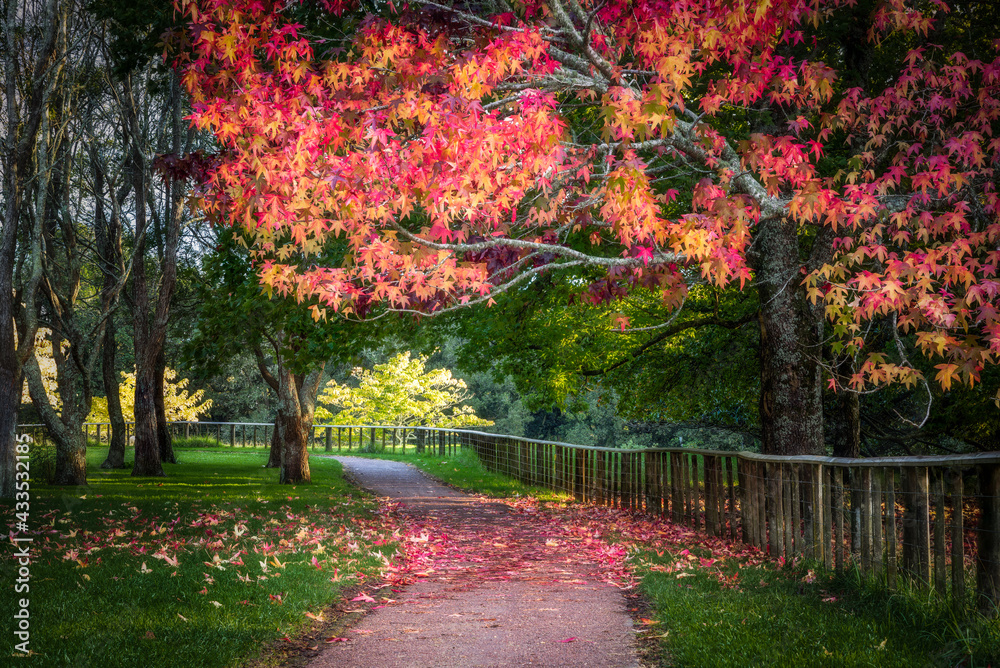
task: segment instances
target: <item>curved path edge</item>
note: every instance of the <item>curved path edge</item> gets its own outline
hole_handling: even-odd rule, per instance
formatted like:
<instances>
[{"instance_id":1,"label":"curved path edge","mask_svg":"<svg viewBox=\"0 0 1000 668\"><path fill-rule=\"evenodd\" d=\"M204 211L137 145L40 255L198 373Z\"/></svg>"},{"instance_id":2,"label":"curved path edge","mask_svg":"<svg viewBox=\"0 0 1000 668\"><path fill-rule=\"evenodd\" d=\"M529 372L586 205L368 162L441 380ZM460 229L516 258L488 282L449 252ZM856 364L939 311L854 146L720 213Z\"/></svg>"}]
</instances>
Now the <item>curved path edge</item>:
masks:
<instances>
[{"instance_id":1,"label":"curved path edge","mask_svg":"<svg viewBox=\"0 0 1000 668\"><path fill-rule=\"evenodd\" d=\"M417 574L414 584L366 592L375 599L369 612L344 634L349 640L328 645L309 664L310 668L409 668L446 666L457 668L509 668L526 666L640 668L635 634L623 591L602 580L599 565L586 560L587 552L545 535L544 527L501 503L457 492L406 463L353 457L336 457L354 484L398 503L408 529L409 549L421 551L430 567Z\"/></svg>"}]
</instances>

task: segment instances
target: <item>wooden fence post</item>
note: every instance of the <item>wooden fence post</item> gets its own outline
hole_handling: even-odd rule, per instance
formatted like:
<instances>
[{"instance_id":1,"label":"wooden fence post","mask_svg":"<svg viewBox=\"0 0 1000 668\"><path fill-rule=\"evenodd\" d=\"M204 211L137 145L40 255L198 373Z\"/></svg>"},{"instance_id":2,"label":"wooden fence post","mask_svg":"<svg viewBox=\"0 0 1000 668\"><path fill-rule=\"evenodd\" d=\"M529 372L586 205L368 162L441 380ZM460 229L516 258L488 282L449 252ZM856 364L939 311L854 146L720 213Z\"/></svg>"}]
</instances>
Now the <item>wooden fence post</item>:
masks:
<instances>
[{"instance_id":1,"label":"wooden fence post","mask_svg":"<svg viewBox=\"0 0 1000 668\"><path fill-rule=\"evenodd\" d=\"M681 455L675 452L670 452L670 519L679 524L683 522L684 512L684 503L682 491L685 488L681 482Z\"/></svg>"},{"instance_id":2,"label":"wooden fence post","mask_svg":"<svg viewBox=\"0 0 1000 668\"><path fill-rule=\"evenodd\" d=\"M898 542L896 516L895 475L895 469L889 467L886 471L886 539L887 583L890 590L895 587L897 571L897 546Z\"/></svg>"},{"instance_id":3,"label":"wooden fence post","mask_svg":"<svg viewBox=\"0 0 1000 668\"><path fill-rule=\"evenodd\" d=\"M942 470L935 469L933 473L932 492L934 506L933 573L935 590L940 596L945 596L947 587L945 533L946 522L945 513L944 475Z\"/></svg>"},{"instance_id":4,"label":"wooden fence post","mask_svg":"<svg viewBox=\"0 0 1000 668\"><path fill-rule=\"evenodd\" d=\"M701 491L699 469L698 455L692 453L690 456L692 491L692 526L694 530L699 530L701 522L700 514L701 508Z\"/></svg>"},{"instance_id":5,"label":"wooden fence post","mask_svg":"<svg viewBox=\"0 0 1000 668\"><path fill-rule=\"evenodd\" d=\"M978 467L980 517L977 529L977 553L976 557L977 575L977 607L981 613L991 617L997 615L997 607L1000 602L1000 464L983 464Z\"/></svg>"},{"instance_id":6,"label":"wooden fence post","mask_svg":"<svg viewBox=\"0 0 1000 668\"><path fill-rule=\"evenodd\" d=\"M767 514L768 540L768 553L771 559L775 559L780 555L781 535L781 529L779 525L780 505L780 464L774 464L767 462L765 463Z\"/></svg>"},{"instance_id":7,"label":"wooden fence post","mask_svg":"<svg viewBox=\"0 0 1000 668\"><path fill-rule=\"evenodd\" d=\"M730 540L736 540L736 526L737 510L735 490L735 469L737 460L732 457L725 458L728 487L728 508L729 536Z\"/></svg>"},{"instance_id":8,"label":"wooden fence post","mask_svg":"<svg viewBox=\"0 0 1000 668\"><path fill-rule=\"evenodd\" d=\"M903 568L923 586L930 582L930 545L928 473L926 467L908 467L903 470L904 499L905 507L903 518Z\"/></svg>"},{"instance_id":9,"label":"wooden fence post","mask_svg":"<svg viewBox=\"0 0 1000 668\"><path fill-rule=\"evenodd\" d=\"M951 480L952 498L952 523L951 527L952 547L951 557L952 561L952 595L957 605L965 601L964 545L964 508L963 499L964 489L962 473L957 467L949 470Z\"/></svg>"},{"instance_id":10,"label":"wooden fence post","mask_svg":"<svg viewBox=\"0 0 1000 668\"><path fill-rule=\"evenodd\" d=\"M838 570L842 570L845 565L845 556L844 545L845 535L844 515L843 511L844 507L843 468L834 466L832 471L833 483L832 491L833 511L834 567Z\"/></svg>"},{"instance_id":11,"label":"wooden fence post","mask_svg":"<svg viewBox=\"0 0 1000 668\"><path fill-rule=\"evenodd\" d=\"M790 560L793 556L793 511L792 486L791 482L792 468L790 464L781 464L780 469L782 478L780 487L782 495L782 500L781 507L782 511L783 547L783 551L785 558Z\"/></svg>"},{"instance_id":12,"label":"wooden fence post","mask_svg":"<svg viewBox=\"0 0 1000 668\"><path fill-rule=\"evenodd\" d=\"M871 483L871 470L868 466L860 470L860 491L861 501L859 509L860 519L860 535L861 567L863 572L868 573L872 569L871 548L872 518Z\"/></svg>"},{"instance_id":13,"label":"wooden fence post","mask_svg":"<svg viewBox=\"0 0 1000 668\"><path fill-rule=\"evenodd\" d=\"M872 546L873 566L876 573L881 573L884 564L883 553L883 516L881 471L873 471L872 480L872 515L873 519L872 534Z\"/></svg>"}]
</instances>

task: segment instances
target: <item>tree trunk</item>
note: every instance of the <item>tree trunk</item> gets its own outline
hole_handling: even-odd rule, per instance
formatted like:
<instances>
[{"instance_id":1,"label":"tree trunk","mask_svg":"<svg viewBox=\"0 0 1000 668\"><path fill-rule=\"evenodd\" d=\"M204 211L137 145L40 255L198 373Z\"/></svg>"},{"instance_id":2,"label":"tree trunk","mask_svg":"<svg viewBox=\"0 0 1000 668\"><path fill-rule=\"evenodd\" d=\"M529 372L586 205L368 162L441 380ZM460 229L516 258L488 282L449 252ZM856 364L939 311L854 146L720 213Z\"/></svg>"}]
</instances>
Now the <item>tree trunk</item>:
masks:
<instances>
[{"instance_id":1,"label":"tree trunk","mask_svg":"<svg viewBox=\"0 0 1000 668\"><path fill-rule=\"evenodd\" d=\"M157 438L161 462L176 464L176 458L172 446L172 439L168 425L165 410L164 388L165 360L163 347L160 348L155 367L156 381L154 399L156 412Z\"/></svg>"},{"instance_id":2,"label":"tree trunk","mask_svg":"<svg viewBox=\"0 0 1000 668\"><path fill-rule=\"evenodd\" d=\"M279 474L279 484L290 484L307 483L311 481L311 477L308 459L307 440L308 428L312 424L301 416L279 414L279 420L276 424L277 428L280 433L281 446L281 462Z\"/></svg>"},{"instance_id":3,"label":"tree trunk","mask_svg":"<svg viewBox=\"0 0 1000 668\"><path fill-rule=\"evenodd\" d=\"M275 426L272 432L268 463L267 461L266 468L279 468L281 464L281 446L280 431L278 425L283 418L279 409L274 422Z\"/></svg>"},{"instance_id":4,"label":"tree trunk","mask_svg":"<svg viewBox=\"0 0 1000 668\"><path fill-rule=\"evenodd\" d=\"M117 351L116 332L112 316L109 317L106 327L102 353L102 376L105 393L107 398L109 419L111 423L111 436L108 453L105 460L101 465L101 469L114 469L125 468L125 455L127 443L127 431L121 405L120 394L116 364Z\"/></svg>"},{"instance_id":5,"label":"tree trunk","mask_svg":"<svg viewBox=\"0 0 1000 668\"><path fill-rule=\"evenodd\" d=\"M838 385L837 393L835 399L833 415L827 416L830 424L831 443L834 457L856 458L860 457L860 398L859 394L848 389L847 382L853 371L853 360L848 357L840 361L836 366Z\"/></svg>"},{"instance_id":6,"label":"tree trunk","mask_svg":"<svg viewBox=\"0 0 1000 668\"><path fill-rule=\"evenodd\" d=\"M181 188L175 184L172 194L172 215L167 224L164 260L161 266L160 288L155 303L151 300L145 264L148 219L146 207L147 181L146 161L143 152L143 136L140 128L136 104L130 83L123 118L132 143L131 165L135 200L136 240L134 254L132 288L135 356L136 364L135 413L135 460L132 476L164 475L161 463L156 404L157 362L164 346L172 296L176 281L177 253L183 202ZM175 117L179 111L179 96L173 99Z\"/></svg>"},{"instance_id":7,"label":"tree trunk","mask_svg":"<svg viewBox=\"0 0 1000 668\"><path fill-rule=\"evenodd\" d=\"M271 373L260 346L254 346L254 354L262 377L278 396L278 408L271 440L269 456L266 468L280 467L279 483L309 482L311 478L308 461L308 442L311 431L317 397L325 362L305 374L295 374L285 367L276 345L275 354L275 373ZM283 340L284 336L280 333L277 338Z\"/></svg>"},{"instance_id":8,"label":"tree trunk","mask_svg":"<svg viewBox=\"0 0 1000 668\"><path fill-rule=\"evenodd\" d=\"M134 405L135 421L134 437L135 441L133 476L165 476L160 459L155 404L155 387L156 381L153 363L140 364L137 358L137 368Z\"/></svg>"},{"instance_id":9,"label":"tree trunk","mask_svg":"<svg viewBox=\"0 0 1000 668\"><path fill-rule=\"evenodd\" d=\"M280 444L280 463L279 482L283 484L292 484L311 481L308 459L308 443L314 416L315 404L324 364L306 374L292 374L279 360L277 371L279 407L276 423L276 430Z\"/></svg>"},{"instance_id":10,"label":"tree trunk","mask_svg":"<svg viewBox=\"0 0 1000 668\"><path fill-rule=\"evenodd\" d=\"M19 300L15 294L14 275L17 239L24 193L31 174L31 159L34 153L36 137L45 111L50 90L48 72L56 47L56 1L49 0L39 23L45 28L34 63L22 61L19 68L15 55L27 56L16 48L14 30L5 30L6 43L1 46L7 53L3 59L6 132L0 169L2 173L4 210L0 228L0 498L15 498L15 483L17 417L23 383L22 366L32 351L35 333L35 322L22 327L20 343L15 342L14 320ZM6 26L15 26L25 10L19 2L7 2ZM19 76L33 71L31 86L26 95L18 95ZM29 287L23 296L31 303L34 299L34 289ZM36 284L40 276L33 276L29 282Z\"/></svg>"},{"instance_id":11,"label":"tree trunk","mask_svg":"<svg viewBox=\"0 0 1000 668\"><path fill-rule=\"evenodd\" d=\"M115 314L110 312L112 301L117 299L119 278L121 274L121 234L122 228L118 202L112 202L112 215L108 218L104 206L105 174L103 164L99 158L96 147L91 146L90 155L94 181L95 203L95 234L98 247L100 268L103 275L101 299L102 311L108 312L102 346L102 380L107 402L111 433L108 452L105 460L101 465L101 469L117 469L125 467L125 455L128 437L120 399L119 376L117 370L117 343Z\"/></svg>"},{"instance_id":12,"label":"tree trunk","mask_svg":"<svg viewBox=\"0 0 1000 668\"><path fill-rule=\"evenodd\" d=\"M281 464L281 446L280 431L278 426L282 418L281 412L280 391L280 385L278 380L271 372L266 361L261 348L259 344L254 346L253 350L259 371L264 381L279 397L279 405L272 432L268 463L267 461L266 468L279 468Z\"/></svg>"},{"instance_id":13,"label":"tree trunk","mask_svg":"<svg viewBox=\"0 0 1000 668\"><path fill-rule=\"evenodd\" d=\"M86 476L86 440L84 432L80 429L67 433L65 439L53 434L56 443L56 456L54 484L64 486L83 486L87 485Z\"/></svg>"},{"instance_id":14,"label":"tree trunk","mask_svg":"<svg viewBox=\"0 0 1000 668\"><path fill-rule=\"evenodd\" d=\"M760 410L763 453L768 454L790 455L807 454L816 455L824 453L822 396L821 352L822 320L817 318L801 285L803 264L799 258L797 226L794 222L773 218L763 220L759 225L757 242L759 247L755 269L760 301L759 317L761 332L761 379Z\"/></svg>"},{"instance_id":15,"label":"tree trunk","mask_svg":"<svg viewBox=\"0 0 1000 668\"><path fill-rule=\"evenodd\" d=\"M24 366L32 403L38 411L49 435L56 444L54 484L70 486L86 486L86 438L82 428L85 417L89 409L89 402L84 399L79 387L84 381L73 369L73 361L62 359L56 351L61 347L60 337L54 333L52 340L54 355L56 359L60 396L63 402L61 413L57 413L50 403L44 386L36 358L32 356Z\"/></svg>"}]
</instances>

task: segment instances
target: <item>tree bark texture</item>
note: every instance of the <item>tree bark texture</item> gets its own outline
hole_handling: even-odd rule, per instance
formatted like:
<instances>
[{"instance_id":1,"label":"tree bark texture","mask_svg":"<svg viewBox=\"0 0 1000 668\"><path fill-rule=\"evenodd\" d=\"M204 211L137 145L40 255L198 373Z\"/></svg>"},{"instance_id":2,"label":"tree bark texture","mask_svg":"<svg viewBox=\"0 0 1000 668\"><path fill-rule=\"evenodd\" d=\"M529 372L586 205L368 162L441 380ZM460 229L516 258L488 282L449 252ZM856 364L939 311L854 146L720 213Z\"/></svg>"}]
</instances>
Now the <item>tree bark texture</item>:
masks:
<instances>
[{"instance_id":1,"label":"tree bark texture","mask_svg":"<svg viewBox=\"0 0 1000 668\"><path fill-rule=\"evenodd\" d=\"M167 422L165 411L164 386L166 365L163 346L161 346L155 367L156 378L154 399L155 403L157 430L157 439L161 462L176 464L177 462L172 446L172 439Z\"/></svg>"},{"instance_id":2,"label":"tree bark texture","mask_svg":"<svg viewBox=\"0 0 1000 668\"><path fill-rule=\"evenodd\" d=\"M107 398L109 420L111 424L108 454L101 465L101 469L117 469L125 467L125 455L127 444L127 431L120 400L119 376L117 370L117 335L114 313L111 309L119 290L119 281L123 271L121 245L122 226L119 201L113 201L111 216L107 215L104 205L105 180L103 164L99 158L96 148L92 146L90 152L95 194L95 228L99 259L99 265L103 278L101 297L102 311L107 313L102 348L101 370L103 387Z\"/></svg>"},{"instance_id":3,"label":"tree bark texture","mask_svg":"<svg viewBox=\"0 0 1000 668\"><path fill-rule=\"evenodd\" d=\"M782 455L819 454L824 453L821 357L822 320L816 316L801 285L804 265L799 258L798 228L794 222L771 217L760 222L756 242L759 246L755 270L760 300L759 316L761 335L761 376L760 413L762 433L762 453Z\"/></svg>"},{"instance_id":4,"label":"tree bark texture","mask_svg":"<svg viewBox=\"0 0 1000 668\"><path fill-rule=\"evenodd\" d=\"M140 365L138 361L139 353L137 342L137 368L134 405L135 421L134 429L135 445L133 476L164 476L158 444L155 403L155 387L156 379L153 364Z\"/></svg>"},{"instance_id":5,"label":"tree bark texture","mask_svg":"<svg viewBox=\"0 0 1000 668\"><path fill-rule=\"evenodd\" d=\"M314 417L315 404L324 365L303 374L295 374L279 363L277 373L279 388L279 409L276 421L276 431L279 435L281 458L279 477L279 482L283 484L292 484L311 481L308 458L308 442Z\"/></svg>"},{"instance_id":6,"label":"tree bark texture","mask_svg":"<svg viewBox=\"0 0 1000 668\"><path fill-rule=\"evenodd\" d=\"M279 468L281 465L281 457L282 443L278 423L284 419L279 408L275 418L275 426L272 431L268 461L265 468Z\"/></svg>"},{"instance_id":7,"label":"tree bark texture","mask_svg":"<svg viewBox=\"0 0 1000 668\"><path fill-rule=\"evenodd\" d=\"M857 458L861 456L860 445L860 397L857 392L853 392L845 387L839 387L836 395L833 415L828 415L832 444L832 453L834 457Z\"/></svg>"},{"instance_id":8,"label":"tree bark texture","mask_svg":"<svg viewBox=\"0 0 1000 668\"><path fill-rule=\"evenodd\" d=\"M182 213L182 189L174 182L171 198L171 217L167 220L164 258L161 268L159 291L154 302L150 294L145 264L148 218L146 209L147 179L147 163L142 151L142 136L136 102L130 84L123 116L132 144L132 173L135 198L135 221L137 233L134 254L132 291L136 374L135 403L135 459L132 476L164 476L160 454L160 441L156 402L157 364L164 346L172 296L176 281L177 251ZM174 116L178 113L180 101L179 96L173 96ZM175 137L174 145L179 147L179 137Z\"/></svg>"},{"instance_id":9,"label":"tree bark texture","mask_svg":"<svg viewBox=\"0 0 1000 668\"><path fill-rule=\"evenodd\" d=\"M266 468L279 468L281 465L281 440L278 425L283 418L281 414L281 404L279 400L279 405L274 424L274 429L272 430L268 462L266 464ZM280 396L280 389L278 380L271 372L268 366L260 346L256 345L253 350L259 371L266 384L274 391L276 396Z\"/></svg>"},{"instance_id":10,"label":"tree bark texture","mask_svg":"<svg viewBox=\"0 0 1000 668\"><path fill-rule=\"evenodd\" d=\"M16 48L14 33L22 12L27 13L28 9L20 2L8 2L3 34L7 41L1 47L8 52L4 60L4 91L7 125L1 165L4 208L0 236L0 498L15 498L15 481L17 416L23 385L23 365L32 352L37 322L21 322L20 342L15 342L15 318L20 297L34 300L34 288L41 275L32 275L22 295L15 295L14 273L17 240L25 191L31 175L30 168L37 135L46 106L49 87L46 74L56 49L56 0L48 0L45 5L43 22L45 33L33 63L23 63L25 69L33 72L30 87L18 111L18 77L21 72L15 61Z\"/></svg>"},{"instance_id":11,"label":"tree bark texture","mask_svg":"<svg viewBox=\"0 0 1000 668\"><path fill-rule=\"evenodd\" d=\"M109 316L106 327L102 353L102 380L108 404L108 412L111 425L111 433L108 453L105 460L101 465L101 469L117 469L125 467L125 456L127 444L127 431L120 400L119 378L116 366L117 349L116 332L113 316Z\"/></svg>"}]
</instances>

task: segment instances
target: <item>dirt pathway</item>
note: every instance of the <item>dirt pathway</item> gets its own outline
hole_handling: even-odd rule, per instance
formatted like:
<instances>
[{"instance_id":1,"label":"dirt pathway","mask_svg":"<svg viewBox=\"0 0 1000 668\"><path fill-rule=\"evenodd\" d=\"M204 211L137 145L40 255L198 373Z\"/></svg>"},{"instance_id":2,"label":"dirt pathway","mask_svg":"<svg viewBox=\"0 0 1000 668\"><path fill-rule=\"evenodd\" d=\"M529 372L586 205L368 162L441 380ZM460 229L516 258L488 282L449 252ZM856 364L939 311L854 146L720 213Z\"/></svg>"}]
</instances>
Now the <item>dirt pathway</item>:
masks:
<instances>
[{"instance_id":1,"label":"dirt pathway","mask_svg":"<svg viewBox=\"0 0 1000 668\"><path fill-rule=\"evenodd\" d=\"M371 595L396 599L377 607L344 633L348 641L331 644L309 664L310 668L495 667L549 666L554 667L638 667L633 629L622 591L604 581L600 564L585 560L591 552L580 550L575 554L571 543L544 535L535 524L504 505L461 494L428 478L412 466L397 462L338 456L348 473L360 486L398 502L411 523L428 528L410 541L427 541L428 554L436 557L415 583L393 593L386 588Z\"/></svg>"}]
</instances>

